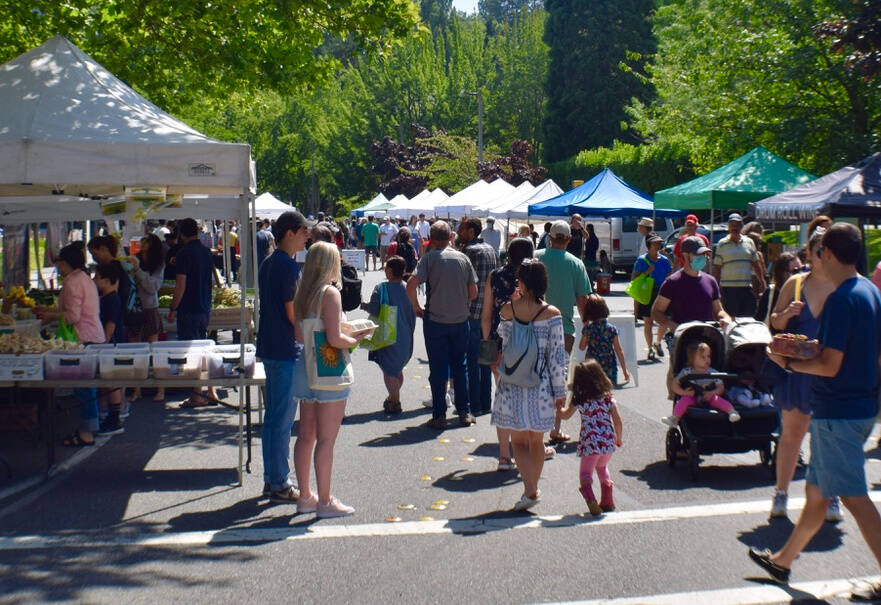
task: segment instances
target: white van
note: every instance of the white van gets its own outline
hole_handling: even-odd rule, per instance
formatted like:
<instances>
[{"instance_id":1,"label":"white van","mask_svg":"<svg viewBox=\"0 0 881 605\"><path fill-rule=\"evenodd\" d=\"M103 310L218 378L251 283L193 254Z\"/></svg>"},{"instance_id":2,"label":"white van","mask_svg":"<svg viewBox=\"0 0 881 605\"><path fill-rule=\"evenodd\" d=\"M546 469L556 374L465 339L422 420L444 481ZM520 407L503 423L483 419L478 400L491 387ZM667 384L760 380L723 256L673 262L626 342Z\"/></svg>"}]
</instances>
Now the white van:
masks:
<instances>
[{"instance_id":1,"label":"white van","mask_svg":"<svg viewBox=\"0 0 881 605\"><path fill-rule=\"evenodd\" d=\"M631 217L616 217L611 219L584 217L583 224L592 224L599 241L599 251L605 250L609 256L613 271L621 271L630 274L639 252L641 236L637 229L638 223L642 217L631 216ZM656 218L654 230L660 237L665 238L674 230L672 220L665 218Z\"/></svg>"}]
</instances>

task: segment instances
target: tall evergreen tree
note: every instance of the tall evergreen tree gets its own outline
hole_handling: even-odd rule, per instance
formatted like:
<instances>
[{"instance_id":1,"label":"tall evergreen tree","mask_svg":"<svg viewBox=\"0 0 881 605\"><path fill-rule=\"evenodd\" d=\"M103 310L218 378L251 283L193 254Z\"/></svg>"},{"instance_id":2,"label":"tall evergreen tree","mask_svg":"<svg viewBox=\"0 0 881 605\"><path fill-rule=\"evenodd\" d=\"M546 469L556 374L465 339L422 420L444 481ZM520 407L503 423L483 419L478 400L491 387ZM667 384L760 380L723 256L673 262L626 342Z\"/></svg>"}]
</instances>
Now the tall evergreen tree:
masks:
<instances>
[{"instance_id":1,"label":"tall evergreen tree","mask_svg":"<svg viewBox=\"0 0 881 605\"><path fill-rule=\"evenodd\" d=\"M652 33L652 16L655 0L546 0L545 5L548 15L544 38L550 49L550 63L546 87L548 102L544 125L546 161L558 161L571 156L583 149L610 145L616 140L632 140L633 136L625 127L625 107L634 99L647 100L652 94L650 85L638 76L646 57L655 51L655 40Z\"/></svg>"}]
</instances>

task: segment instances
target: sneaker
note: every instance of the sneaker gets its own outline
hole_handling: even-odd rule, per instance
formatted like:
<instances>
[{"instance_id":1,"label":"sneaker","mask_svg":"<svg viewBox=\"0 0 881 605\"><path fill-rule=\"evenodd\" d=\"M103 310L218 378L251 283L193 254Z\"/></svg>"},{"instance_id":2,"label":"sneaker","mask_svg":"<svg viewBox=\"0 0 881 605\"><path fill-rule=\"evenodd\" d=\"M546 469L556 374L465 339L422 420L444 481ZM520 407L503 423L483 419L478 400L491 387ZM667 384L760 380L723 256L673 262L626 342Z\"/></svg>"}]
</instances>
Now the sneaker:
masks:
<instances>
[{"instance_id":1,"label":"sneaker","mask_svg":"<svg viewBox=\"0 0 881 605\"><path fill-rule=\"evenodd\" d=\"M843 517L840 506L840 501L838 497L834 497L830 499L825 518L826 521L832 523L838 523L843 521Z\"/></svg>"},{"instance_id":2,"label":"sneaker","mask_svg":"<svg viewBox=\"0 0 881 605\"><path fill-rule=\"evenodd\" d=\"M447 427L447 420L444 418L433 418L427 421L425 426L432 429L439 430L445 430Z\"/></svg>"},{"instance_id":3,"label":"sneaker","mask_svg":"<svg viewBox=\"0 0 881 605\"><path fill-rule=\"evenodd\" d=\"M313 494L310 499L302 499L298 500L297 506L297 510L298 514L307 514L316 513L318 506L318 500L317 495Z\"/></svg>"},{"instance_id":4,"label":"sneaker","mask_svg":"<svg viewBox=\"0 0 881 605\"><path fill-rule=\"evenodd\" d=\"M332 496L329 502L325 503L317 503L316 510L318 518L331 518L349 516L355 513L355 509L340 502L337 498Z\"/></svg>"},{"instance_id":5,"label":"sneaker","mask_svg":"<svg viewBox=\"0 0 881 605\"><path fill-rule=\"evenodd\" d=\"M463 427L467 427L476 424L476 419L474 415L470 413L468 413L459 417L459 425Z\"/></svg>"},{"instance_id":6,"label":"sneaker","mask_svg":"<svg viewBox=\"0 0 881 605\"><path fill-rule=\"evenodd\" d=\"M859 588L853 590L850 596L850 600L856 602L881 602L881 582L877 582L873 584L867 584Z\"/></svg>"},{"instance_id":7,"label":"sneaker","mask_svg":"<svg viewBox=\"0 0 881 605\"><path fill-rule=\"evenodd\" d=\"M430 399L422 402L423 407L430 409L434 408L433 407L433 401L434 400Z\"/></svg>"},{"instance_id":8,"label":"sneaker","mask_svg":"<svg viewBox=\"0 0 881 605\"><path fill-rule=\"evenodd\" d=\"M123 433L125 430L122 424L118 420L114 421L106 420L100 424L99 428L96 432L96 435L103 436L115 435Z\"/></svg>"},{"instance_id":9,"label":"sneaker","mask_svg":"<svg viewBox=\"0 0 881 605\"><path fill-rule=\"evenodd\" d=\"M455 394L454 389L450 388L447 392L445 396L446 406L449 410L449 408L454 405L455 399Z\"/></svg>"},{"instance_id":10,"label":"sneaker","mask_svg":"<svg viewBox=\"0 0 881 605\"><path fill-rule=\"evenodd\" d=\"M292 486L288 486L279 490L270 492L269 497L270 501L276 503L296 503L299 498L299 491Z\"/></svg>"},{"instance_id":11,"label":"sneaker","mask_svg":"<svg viewBox=\"0 0 881 605\"><path fill-rule=\"evenodd\" d=\"M664 354L662 346L660 343L657 343L653 345L656 353L659 358L663 358Z\"/></svg>"},{"instance_id":12,"label":"sneaker","mask_svg":"<svg viewBox=\"0 0 881 605\"><path fill-rule=\"evenodd\" d=\"M541 491L539 490L534 498L530 498L523 494L518 502L513 506L512 510L517 511L523 511L527 510L531 508L541 501Z\"/></svg>"},{"instance_id":13,"label":"sneaker","mask_svg":"<svg viewBox=\"0 0 881 605\"><path fill-rule=\"evenodd\" d=\"M728 417L730 422L733 423L739 422L741 419L741 417L739 413L735 411L732 411L729 415Z\"/></svg>"},{"instance_id":14,"label":"sneaker","mask_svg":"<svg viewBox=\"0 0 881 605\"><path fill-rule=\"evenodd\" d=\"M786 491L780 490L776 490L773 498L772 507L769 517L770 519L781 518L787 518L788 516L787 510L788 500L788 495Z\"/></svg>"},{"instance_id":15,"label":"sneaker","mask_svg":"<svg viewBox=\"0 0 881 605\"><path fill-rule=\"evenodd\" d=\"M769 574L775 580L784 584L788 583L791 570L778 565L771 561L771 550L761 550L751 547L748 552L750 559Z\"/></svg>"},{"instance_id":16,"label":"sneaker","mask_svg":"<svg viewBox=\"0 0 881 605\"><path fill-rule=\"evenodd\" d=\"M121 409L119 413L119 419L125 419L130 416L131 404L128 400L124 400Z\"/></svg>"},{"instance_id":17,"label":"sneaker","mask_svg":"<svg viewBox=\"0 0 881 605\"><path fill-rule=\"evenodd\" d=\"M556 452L555 448L554 448L550 446L545 446L544 451L544 459L546 460L550 460L554 458L557 452Z\"/></svg>"},{"instance_id":18,"label":"sneaker","mask_svg":"<svg viewBox=\"0 0 881 605\"><path fill-rule=\"evenodd\" d=\"M679 419L673 415L669 415L671 416L662 417L661 420L662 423L670 427L674 428L678 426Z\"/></svg>"},{"instance_id":19,"label":"sneaker","mask_svg":"<svg viewBox=\"0 0 881 605\"><path fill-rule=\"evenodd\" d=\"M271 487L269 483L268 482L264 482L263 486L262 495L264 497L268 497L271 493Z\"/></svg>"},{"instance_id":20,"label":"sneaker","mask_svg":"<svg viewBox=\"0 0 881 605\"><path fill-rule=\"evenodd\" d=\"M657 359L654 351L653 348L649 347L648 349L647 358L648 361L654 361Z\"/></svg>"}]
</instances>

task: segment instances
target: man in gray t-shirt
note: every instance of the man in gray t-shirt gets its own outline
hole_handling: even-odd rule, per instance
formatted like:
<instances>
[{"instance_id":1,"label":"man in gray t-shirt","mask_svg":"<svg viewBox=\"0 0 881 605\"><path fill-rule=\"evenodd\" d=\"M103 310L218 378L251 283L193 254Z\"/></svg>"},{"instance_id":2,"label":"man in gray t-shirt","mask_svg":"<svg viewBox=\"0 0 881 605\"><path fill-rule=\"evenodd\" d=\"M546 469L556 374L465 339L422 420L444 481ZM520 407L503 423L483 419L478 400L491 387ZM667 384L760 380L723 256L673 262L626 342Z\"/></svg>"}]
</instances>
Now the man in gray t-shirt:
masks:
<instances>
[{"instance_id":1,"label":"man in gray t-shirt","mask_svg":"<svg viewBox=\"0 0 881 605\"><path fill-rule=\"evenodd\" d=\"M430 249L418 262L415 275L407 283L407 293L417 315L423 318L423 329L429 364L433 409L433 417L428 423L429 428L446 429L446 385L449 378L453 380L455 392L455 405L461 426L473 425L475 420L470 410L465 364L468 335L469 302L477 297L477 275L468 257L449 246L451 232L448 223L437 220L430 228ZM422 309L417 296L418 285L427 283L426 294L426 309Z\"/></svg>"}]
</instances>

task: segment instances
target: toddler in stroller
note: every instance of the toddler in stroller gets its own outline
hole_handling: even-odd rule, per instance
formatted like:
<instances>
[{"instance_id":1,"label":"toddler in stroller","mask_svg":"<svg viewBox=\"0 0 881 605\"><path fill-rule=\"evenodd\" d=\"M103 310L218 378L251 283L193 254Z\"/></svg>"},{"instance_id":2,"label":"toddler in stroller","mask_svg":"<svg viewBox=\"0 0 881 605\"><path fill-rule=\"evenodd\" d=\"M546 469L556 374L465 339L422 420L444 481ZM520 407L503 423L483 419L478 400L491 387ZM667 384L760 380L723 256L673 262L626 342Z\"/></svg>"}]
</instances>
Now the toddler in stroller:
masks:
<instances>
[{"instance_id":1,"label":"toddler in stroller","mask_svg":"<svg viewBox=\"0 0 881 605\"><path fill-rule=\"evenodd\" d=\"M677 427L680 420L687 410L701 401L708 403L710 407L721 411L727 414L730 422L737 422L741 419L740 415L734 408L732 404L721 396L725 389L724 382L711 376L719 372L711 366L712 360L712 349L706 342L693 342L688 345L687 350L688 365L677 374L673 381L672 390L679 397L674 406L672 415L662 418L662 422L671 427Z\"/></svg>"}]
</instances>

